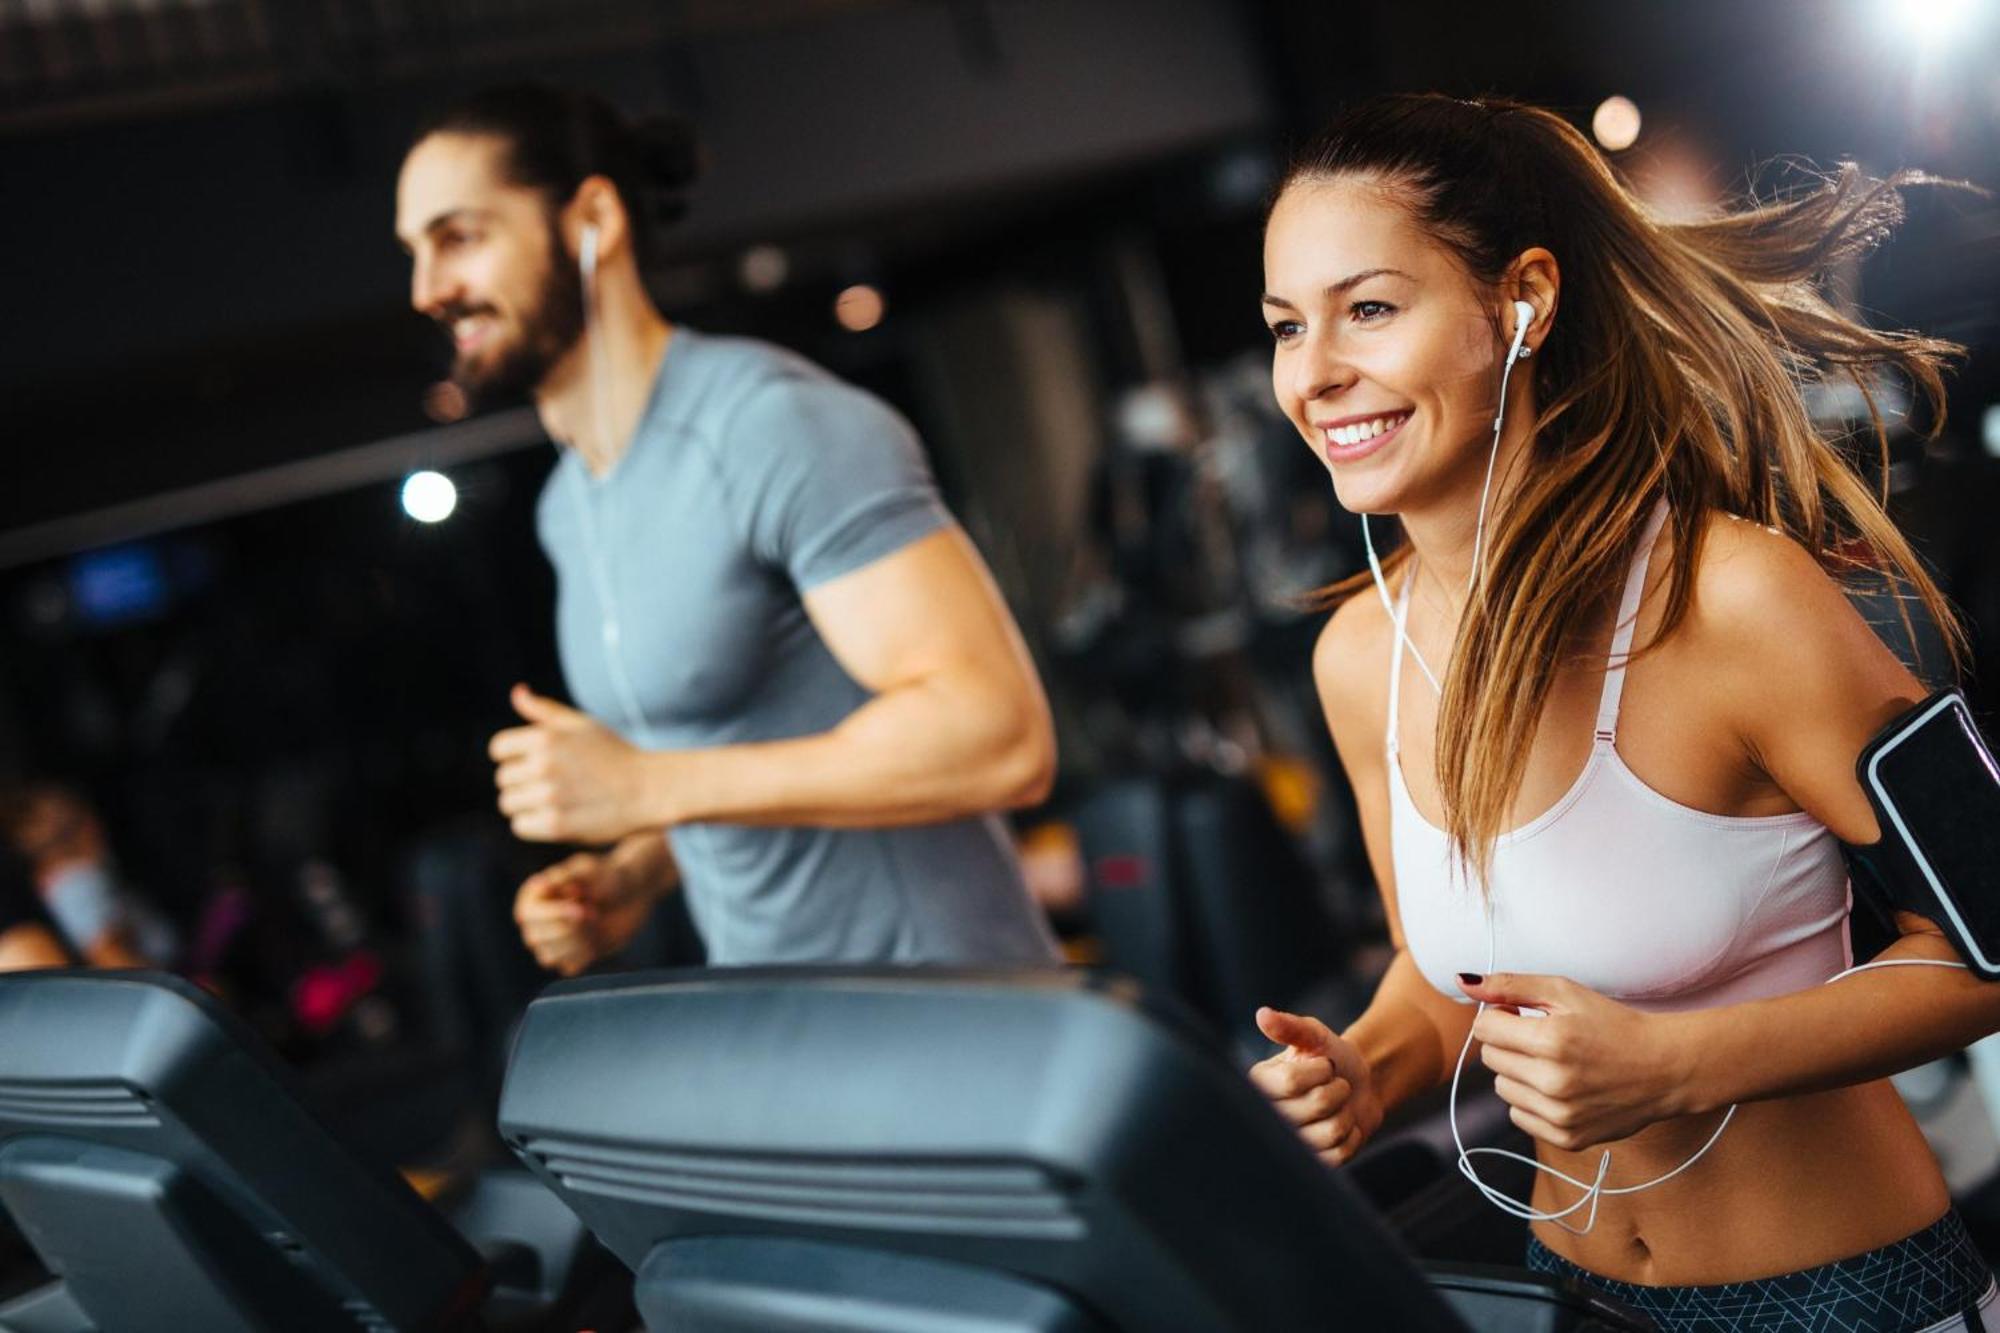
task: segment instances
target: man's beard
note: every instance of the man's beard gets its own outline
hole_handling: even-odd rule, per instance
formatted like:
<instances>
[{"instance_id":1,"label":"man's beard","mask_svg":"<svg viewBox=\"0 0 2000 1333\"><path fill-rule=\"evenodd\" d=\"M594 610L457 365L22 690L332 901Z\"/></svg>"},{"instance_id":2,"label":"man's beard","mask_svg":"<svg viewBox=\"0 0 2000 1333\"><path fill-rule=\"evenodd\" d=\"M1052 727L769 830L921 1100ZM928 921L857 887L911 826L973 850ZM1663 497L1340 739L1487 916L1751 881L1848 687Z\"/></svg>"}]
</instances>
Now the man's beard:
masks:
<instances>
[{"instance_id":1,"label":"man's beard","mask_svg":"<svg viewBox=\"0 0 2000 1333\"><path fill-rule=\"evenodd\" d=\"M573 268L550 257L534 302L520 321L521 336L479 362L470 361L463 354L455 358L450 378L464 392L473 410L530 394L542 383L557 362L577 344L585 324L584 295L579 275ZM448 329L464 316L491 312L486 306L455 306L442 313L440 320Z\"/></svg>"}]
</instances>

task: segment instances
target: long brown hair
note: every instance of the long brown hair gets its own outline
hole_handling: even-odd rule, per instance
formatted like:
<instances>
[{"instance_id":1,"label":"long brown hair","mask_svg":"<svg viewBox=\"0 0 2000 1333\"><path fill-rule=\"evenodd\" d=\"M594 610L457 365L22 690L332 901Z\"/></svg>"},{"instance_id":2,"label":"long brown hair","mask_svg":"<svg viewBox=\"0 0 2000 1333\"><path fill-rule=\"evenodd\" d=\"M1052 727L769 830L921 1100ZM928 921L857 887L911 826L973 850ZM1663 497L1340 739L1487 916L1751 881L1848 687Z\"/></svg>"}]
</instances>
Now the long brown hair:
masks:
<instances>
[{"instance_id":1,"label":"long brown hair","mask_svg":"<svg viewBox=\"0 0 2000 1333\"><path fill-rule=\"evenodd\" d=\"M1561 660L1628 567L1656 499L1668 499L1675 540L1661 640L1686 616L1707 513L1718 509L1782 530L1840 576L1866 569L1914 592L1945 635L1954 669L1964 662L1964 630L1858 468L1861 438L1833 442L1814 429L1801 389L1810 379L1847 377L1866 395L1886 488L1889 438L1871 388L1879 369L1896 373L1926 401L1933 434L1944 422L1943 366L1962 349L1915 333L1874 331L1840 312L1820 290L1833 267L1872 248L1904 217L1899 187L1930 181L1916 172L1872 180L1851 164L1779 199L1691 223L1654 219L1580 133L1555 114L1514 102L1403 94L1361 102L1300 150L1282 183L1360 176L1381 182L1480 284L1495 285L1521 252L1540 245L1555 254L1562 274L1561 315L1530 365L1540 410L1525 471L1508 502L1489 517L1483 596L1471 600L1458 627L1435 730L1440 799L1453 845L1484 883L1491 850L1522 783L1535 731ZM1323 590L1328 606L1369 585L1366 572ZM1405 546L1384 567L1406 562Z\"/></svg>"}]
</instances>

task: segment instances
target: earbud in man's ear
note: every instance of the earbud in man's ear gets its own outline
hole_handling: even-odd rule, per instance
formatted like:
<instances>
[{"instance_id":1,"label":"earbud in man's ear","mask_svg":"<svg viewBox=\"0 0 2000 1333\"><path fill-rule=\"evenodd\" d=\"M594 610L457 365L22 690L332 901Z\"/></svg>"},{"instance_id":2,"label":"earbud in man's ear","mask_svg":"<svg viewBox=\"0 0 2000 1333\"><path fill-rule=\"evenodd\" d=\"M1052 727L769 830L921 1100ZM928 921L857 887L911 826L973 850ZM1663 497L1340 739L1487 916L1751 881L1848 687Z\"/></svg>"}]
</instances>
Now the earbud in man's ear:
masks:
<instances>
[{"instance_id":1,"label":"earbud in man's ear","mask_svg":"<svg viewBox=\"0 0 2000 1333\"><path fill-rule=\"evenodd\" d=\"M581 230L579 253L579 262L583 280L587 284L593 280L597 257L598 231L596 224L585 224Z\"/></svg>"},{"instance_id":2,"label":"earbud in man's ear","mask_svg":"<svg viewBox=\"0 0 2000 1333\"><path fill-rule=\"evenodd\" d=\"M1536 312L1532 304L1524 300L1517 300L1512 304L1515 317L1515 327L1511 344L1507 359L1510 364L1516 359L1532 354L1524 346L1526 334L1535 317Z\"/></svg>"}]
</instances>

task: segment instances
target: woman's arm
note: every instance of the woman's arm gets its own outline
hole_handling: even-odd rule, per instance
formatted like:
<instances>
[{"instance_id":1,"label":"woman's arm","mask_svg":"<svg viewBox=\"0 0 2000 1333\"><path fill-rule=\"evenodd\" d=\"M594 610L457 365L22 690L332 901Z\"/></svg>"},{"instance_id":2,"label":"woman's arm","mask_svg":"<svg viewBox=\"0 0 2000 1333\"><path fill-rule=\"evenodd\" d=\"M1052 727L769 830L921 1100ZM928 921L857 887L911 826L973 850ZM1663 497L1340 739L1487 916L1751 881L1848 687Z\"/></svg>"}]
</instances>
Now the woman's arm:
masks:
<instances>
[{"instance_id":1,"label":"woman's arm","mask_svg":"<svg viewBox=\"0 0 2000 1333\"><path fill-rule=\"evenodd\" d=\"M1414 1098L1447 1082L1475 1013L1474 1005L1457 1003L1441 996L1418 971L1407 950L1399 946L1369 1005L1344 1034L1361 1051L1368 1064L1386 1112Z\"/></svg>"},{"instance_id":2,"label":"woman's arm","mask_svg":"<svg viewBox=\"0 0 2000 1333\"><path fill-rule=\"evenodd\" d=\"M1517 1124L1558 1147L1578 1148L1624 1136L1657 1119L1868 1081L1940 1057L2000 1028L2000 988L1955 968L1894 965L1781 997L1686 1013L1647 1016L1559 978L1494 976L1466 985L1468 994L1491 1003L1534 1005L1551 1016L1540 1020L1489 1008L1475 1028ZM1855 775L1855 759L1872 735L1926 692L1861 619L1837 585L1795 543L1747 523L1713 523L1685 630L1711 669L1708 678L1750 762L1843 841L1866 844L1878 838L1877 822ZM1877 961L1958 961L1943 933L1920 916L1898 914L1901 936Z\"/></svg>"},{"instance_id":3,"label":"woman's arm","mask_svg":"<svg viewBox=\"0 0 2000 1333\"><path fill-rule=\"evenodd\" d=\"M1377 1128L1386 1112L1445 1080L1473 1017L1473 1009L1438 994L1417 970L1408 953L1401 927L1390 852L1388 793L1385 752L1389 622L1374 599L1358 597L1341 606L1322 632L1314 653L1314 674L1326 718L1355 797L1368 861L1382 895L1394 956L1366 1011L1342 1034L1333 1034L1315 1020L1263 1010L1258 1018L1266 1034L1288 1048L1254 1067L1251 1076L1327 1162L1346 1161Z\"/></svg>"},{"instance_id":4,"label":"woman's arm","mask_svg":"<svg viewBox=\"0 0 2000 1333\"><path fill-rule=\"evenodd\" d=\"M1791 995L1729 1007L1706 1022L1691 1022L1684 1036L1688 1073L1682 1101L1687 1111L1702 1111L1734 1103L1834 1088L1884 1077L1952 1053L2000 1029L2000 986L1955 968L1897 966L1872 970ZM1956 952L1941 931L1920 916L1897 914L1904 933L1877 961L1923 959L1957 962Z\"/></svg>"},{"instance_id":5,"label":"woman's arm","mask_svg":"<svg viewBox=\"0 0 2000 1333\"><path fill-rule=\"evenodd\" d=\"M1843 841L1866 845L1881 834L1855 772L1856 756L1885 724L1928 693L1861 619L1840 589L1794 544L1747 524L1716 524L1720 558L1699 586L1711 608L1702 615L1703 631L1730 649L1734 668L1727 678L1740 733L1761 770ZM1829 1088L1881 1077L1950 1053L2000 1028L2000 988L1965 971L1927 966L1898 966L1872 970L1790 996L1750 1003L1690 1024L1689 1109ZM1901 936L1879 960L1959 961L1945 934L1923 916L1897 914Z\"/></svg>"},{"instance_id":6,"label":"woman's arm","mask_svg":"<svg viewBox=\"0 0 2000 1333\"><path fill-rule=\"evenodd\" d=\"M1419 972L1405 944L1391 850L1389 788L1385 747L1388 725L1387 677L1392 657L1394 627L1377 599L1364 595L1350 599L1330 621L1315 647L1314 676L1326 721L1353 791L1368 863L1382 898L1394 956L1365 1012L1344 1033L1366 1058L1387 1110L1446 1081L1473 1019L1474 1008L1439 993Z\"/></svg>"}]
</instances>

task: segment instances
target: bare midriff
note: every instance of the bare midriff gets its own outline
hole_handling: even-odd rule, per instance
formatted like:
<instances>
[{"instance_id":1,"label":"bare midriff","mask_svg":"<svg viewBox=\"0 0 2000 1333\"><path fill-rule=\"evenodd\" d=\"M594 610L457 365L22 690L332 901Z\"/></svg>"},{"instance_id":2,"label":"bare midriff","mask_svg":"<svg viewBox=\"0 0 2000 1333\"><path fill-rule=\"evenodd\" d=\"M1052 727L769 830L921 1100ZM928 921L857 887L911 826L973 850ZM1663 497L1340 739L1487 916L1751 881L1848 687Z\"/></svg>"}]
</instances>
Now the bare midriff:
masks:
<instances>
[{"instance_id":1,"label":"bare midriff","mask_svg":"<svg viewBox=\"0 0 2000 1333\"><path fill-rule=\"evenodd\" d=\"M1743 1105L1715 1147L1685 1172L1651 1190L1601 1199L1595 1227L1579 1237L1550 1222L1535 1222L1533 1232L1548 1248L1579 1266L1607 1278L1654 1286L1712 1285L1798 1271L1881 1248L1934 1224L1950 1205L1948 1191L1927 1142L1899 1096L1885 1079L1855 1086ZM1613 1154L1605 1188L1642 1182L1674 1169L1707 1142L1723 1111L1658 1123L1627 1139L1576 1153L1537 1144L1541 1162L1584 1181L1594 1179L1605 1146ZM1571 1205L1581 1192L1539 1172L1532 1200L1538 1211L1554 1211ZM1589 1217L1587 1205L1564 1220L1578 1227Z\"/></svg>"}]
</instances>

